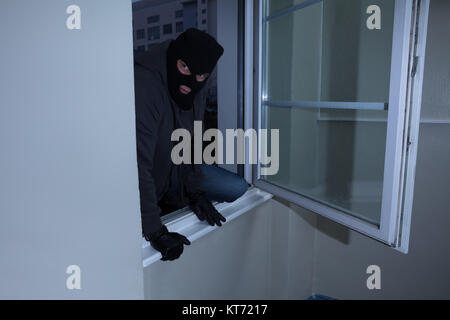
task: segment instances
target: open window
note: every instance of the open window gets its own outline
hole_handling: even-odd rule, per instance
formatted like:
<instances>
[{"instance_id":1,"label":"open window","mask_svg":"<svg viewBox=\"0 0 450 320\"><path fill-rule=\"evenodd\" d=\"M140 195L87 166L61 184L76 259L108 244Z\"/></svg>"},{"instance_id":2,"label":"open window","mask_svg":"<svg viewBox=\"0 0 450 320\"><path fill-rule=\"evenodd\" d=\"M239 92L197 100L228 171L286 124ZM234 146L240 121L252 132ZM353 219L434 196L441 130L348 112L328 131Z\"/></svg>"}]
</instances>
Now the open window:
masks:
<instances>
[{"instance_id":1,"label":"open window","mask_svg":"<svg viewBox=\"0 0 450 320\"><path fill-rule=\"evenodd\" d=\"M253 78L254 95L247 99L254 99L253 126L258 129L279 129L279 172L274 175L263 175L261 163L254 167L252 174L254 184L260 188L369 236L406 253L408 249L409 233L420 110L426 31L429 0L297 0L291 1L259 0L253 2L254 25L246 19L246 48L252 47L255 56L247 56L246 79ZM271 149L260 141L259 150L263 147ZM252 63L256 72L253 76Z\"/></svg>"},{"instance_id":2,"label":"open window","mask_svg":"<svg viewBox=\"0 0 450 320\"><path fill-rule=\"evenodd\" d=\"M174 40L182 33L190 28L196 28L209 34L217 39L218 33L217 0L197 0L187 1L183 0L167 1L141 0L132 0L133 18L133 38L134 56L138 57L148 51L155 45L168 40ZM203 126L204 131L213 128L218 128L220 124L218 120L218 92L219 76L216 67L213 72L209 77L206 86L207 95ZM170 206L166 206L162 203L158 204L162 210L163 221L166 222L185 214L189 213L189 209ZM237 77L235 71L233 75Z\"/></svg>"}]
</instances>

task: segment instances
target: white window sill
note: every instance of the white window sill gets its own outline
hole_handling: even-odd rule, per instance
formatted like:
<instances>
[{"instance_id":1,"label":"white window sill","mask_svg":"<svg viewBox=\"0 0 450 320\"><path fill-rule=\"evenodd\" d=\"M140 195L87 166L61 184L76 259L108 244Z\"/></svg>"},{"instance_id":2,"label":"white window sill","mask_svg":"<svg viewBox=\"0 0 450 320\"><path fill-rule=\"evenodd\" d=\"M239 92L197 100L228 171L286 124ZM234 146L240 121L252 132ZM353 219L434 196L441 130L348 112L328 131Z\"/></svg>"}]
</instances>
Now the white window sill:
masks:
<instances>
[{"instance_id":1,"label":"white window sill","mask_svg":"<svg viewBox=\"0 0 450 320\"><path fill-rule=\"evenodd\" d=\"M250 188L243 196L231 203L220 203L215 205L216 209L228 220L221 226L226 228L226 224L261 204L267 201L274 196L257 188ZM217 226L210 226L206 221L200 221L192 211L186 211L187 213L182 215L178 215L172 219L170 219L165 224L169 231L180 233L187 237L192 243L210 232L218 228ZM161 253L151 247L151 246L143 237L142 253L143 263L143 267L146 267L162 258Z\"/></svg>"}]
</instances>

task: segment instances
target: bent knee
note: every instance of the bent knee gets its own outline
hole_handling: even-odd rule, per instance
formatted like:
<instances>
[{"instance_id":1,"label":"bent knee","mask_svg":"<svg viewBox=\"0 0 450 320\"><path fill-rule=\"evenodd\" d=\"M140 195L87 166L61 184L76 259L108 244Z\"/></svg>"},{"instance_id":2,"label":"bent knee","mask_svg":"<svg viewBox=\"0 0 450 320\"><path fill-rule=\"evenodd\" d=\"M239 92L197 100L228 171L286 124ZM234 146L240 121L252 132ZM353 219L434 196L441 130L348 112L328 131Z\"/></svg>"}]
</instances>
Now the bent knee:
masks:
<instances>
[{"instance_id":1,"label":"bent knee","mask_svg":"<svg viewBox=\"0 0 450 320\"><path fill-rule=\"evenodd\" d=\"M248 185L245 179L237 175L235 181L233 181L232 187L227 197L226 201L228 202L232 202L234 201L243 195L248 189Z\"/></svg>"}]
</instances>

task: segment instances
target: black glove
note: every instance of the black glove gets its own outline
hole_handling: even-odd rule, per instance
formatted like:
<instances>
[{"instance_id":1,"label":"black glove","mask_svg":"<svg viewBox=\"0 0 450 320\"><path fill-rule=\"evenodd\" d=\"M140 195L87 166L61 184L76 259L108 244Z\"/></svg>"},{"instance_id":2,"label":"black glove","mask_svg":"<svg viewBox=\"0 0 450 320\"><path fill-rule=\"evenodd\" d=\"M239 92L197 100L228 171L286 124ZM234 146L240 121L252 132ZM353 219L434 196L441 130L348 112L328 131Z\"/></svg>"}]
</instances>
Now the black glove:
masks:
<instances>
[{"instance_id":1,"label":"black glove","mask_svg":"<svg viewBox=\"0 0 450 320\"><path fill-rule=\"evenodd\" d=\"M226 219L219 213L208 199L203 194L199 194L194 197L190 199L189 205L191 209L197 216L201 222L205 220L212 226L216 224L220 227L222 226L221 221L226 223Z\"/></svg>"},{"instance_id":2,"label":"black glove","mask_svg":"<svg viewBox=\"0 0 450 320\"><path fill-rule=\"evenodd\" d=\"M145 236L145 239L150 242L151 246L156 250L162 253L162 261L170 260L174 260L178 258L182 253L184 248L183 244L190 245L190 241L184 236L178 233L173 232L169 232L167 228L163 225L160 230L154 233Z\"/></svg>"}]
</instances>

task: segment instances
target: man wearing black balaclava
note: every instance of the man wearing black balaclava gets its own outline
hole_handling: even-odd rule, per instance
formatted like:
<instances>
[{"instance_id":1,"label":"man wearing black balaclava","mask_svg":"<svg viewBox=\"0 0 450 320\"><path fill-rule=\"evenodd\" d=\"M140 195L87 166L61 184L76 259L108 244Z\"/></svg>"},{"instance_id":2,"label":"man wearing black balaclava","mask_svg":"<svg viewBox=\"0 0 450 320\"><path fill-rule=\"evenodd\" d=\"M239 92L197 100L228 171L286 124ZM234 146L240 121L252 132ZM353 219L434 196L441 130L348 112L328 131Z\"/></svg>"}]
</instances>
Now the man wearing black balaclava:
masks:
<instances>
[{"instance_id":1,"label":"man wearing black balaclava","mask_svg":"<svg viewBox=\"0 0 450 320\"><path fill-rule=\"evenodd\" d=\"M170 138L174 129L183 128L194 134L194 121L203 121L206 102L205 88L209 78L224 50L212 36L196 29L188 29L175 40L170 40L154 46L143 55L135 59L135 85L137 149L142 226L143 235L155 249L161 252L163 260L174 260L182 254L184 245L190 244L189 240L181 234L169 232L160 220L161 206L179 208L188 205L200 220L204 220L211 225L221 226L225 219L214 207L210 201L229 202L233 201L247 191L247 185L244 179L234 174L215 166L205 165L173 164L171 157L173 143Z\"/></svg>"}]
</instances>

